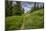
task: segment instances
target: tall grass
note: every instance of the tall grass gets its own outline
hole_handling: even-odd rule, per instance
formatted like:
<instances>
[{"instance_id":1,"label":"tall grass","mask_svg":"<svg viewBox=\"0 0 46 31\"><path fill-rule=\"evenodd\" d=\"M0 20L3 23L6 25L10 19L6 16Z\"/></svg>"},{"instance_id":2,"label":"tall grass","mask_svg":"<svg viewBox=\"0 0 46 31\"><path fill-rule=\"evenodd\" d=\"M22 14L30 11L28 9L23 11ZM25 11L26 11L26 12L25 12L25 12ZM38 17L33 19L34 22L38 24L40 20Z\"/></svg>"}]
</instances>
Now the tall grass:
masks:
<instances>
[{"instance_id":1,"label":"tall grass","mask_svg":"<svg viewBox=\"0 0 46 31\"><path fill-rule=\"evenodd\" d=\"M44 26L44 13L43 9L41 9L36 11L35 11L31 13L29 13L31 14L26 17L25 15L25 29L34 29L39 28L37 29L45 27Z\"/></svg>"},{"instance_id":2,"label":"tall grass","mask_svg":"<svg viewBox=\"0 0 46 31\"><path fill-rule=\"evenodd\" d=\"M6 17L6 29L7 27L9 31L10 30L20 29L21 25L23 21L23 20L22 16L12 16L10 17Z\"/></svg>"},{"instance_id":3,"label":"tall grass","mask_svg":"<svg viewBox=\"0 0 46 31\"><path fill-rule=\"evenodd\" d=\"M39 9L41 10L37 10L29 14L20 16L14 16L6 17L6 30L16 30L21 29L22 24L24 23L24 28L22 29L36 29L37 27L37 29L45 27L44 26L44 16L43 12L44 14L43 9Z\"/></svg>"}]
</instances>

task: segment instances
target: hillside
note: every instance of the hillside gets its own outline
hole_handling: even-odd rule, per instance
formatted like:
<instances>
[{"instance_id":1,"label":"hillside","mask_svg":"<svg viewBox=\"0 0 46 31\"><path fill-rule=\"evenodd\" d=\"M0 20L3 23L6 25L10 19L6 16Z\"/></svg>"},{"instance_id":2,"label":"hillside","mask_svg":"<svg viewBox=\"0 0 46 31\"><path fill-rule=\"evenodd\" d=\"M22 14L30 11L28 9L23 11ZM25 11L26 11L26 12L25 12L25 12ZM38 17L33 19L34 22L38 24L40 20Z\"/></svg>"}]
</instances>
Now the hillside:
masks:
<instances>
[{"instance_id":1,"label":"hillside","mask_svg":"<svg viewBox=\"0 0 46 31\"><path fill-rule=\"evenodd\" d=\"M43 12L44 13L43 9L39 9L41 10L37 10L25 16L25 25L24 29L34 29L39 28L37 29L42 28L44 27L43 23L44 25L44 20L43 22L44 18L43 16L44 16Z\"/></svg>"},{"instance_id":2,"label":"hillside","mask_svg":"<svg viewBox=\"0 0 46 31\"><path fill-rule=\"evenodd\" d=\"M22 29L34 29L39 28L37 29L42 28L44 27L44 20L43 22L44 18L43 16L44 16L43 12L44 14L43 9L39 9L41 10L37 10L29 14L20 16L16 16L6 17L6 29L10 30L13 29L11 30Z\"/></svg>"}]
</instances>

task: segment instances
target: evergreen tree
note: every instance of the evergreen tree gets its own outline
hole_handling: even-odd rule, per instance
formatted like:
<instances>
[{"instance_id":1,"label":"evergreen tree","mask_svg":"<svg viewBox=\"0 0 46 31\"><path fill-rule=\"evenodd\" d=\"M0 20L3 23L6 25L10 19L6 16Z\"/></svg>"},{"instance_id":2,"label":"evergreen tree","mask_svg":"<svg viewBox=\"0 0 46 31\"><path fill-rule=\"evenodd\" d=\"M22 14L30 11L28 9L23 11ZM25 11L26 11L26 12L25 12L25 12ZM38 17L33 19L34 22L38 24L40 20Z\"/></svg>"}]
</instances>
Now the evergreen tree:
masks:
<instances>
[{"instance_id":1,"label":"evergreen tree","mask_svg":"<svg viewBox=\"0 0 46 31\"><path fill-rule=\"evenodd\" d=\"M20 1L16 1L17 4L13 6L13 15L22 15L23 11L21 9L21 2Z\"/></svg>"},{"instance_id":2,"label":"evergreen tree","mask_svg":"<svg viewBox=\"0 0 46 31\"><path fill-rule=\"evenodd\" d=\"M5 10L5 15L7 16L11 16L12 14L12 1L8 1L8 0L4 3L6 4L5 7L6 5Z\"/></svg>"},{"instance_id":3,"label":"evergreen tree","mask_svg":"<svg viewBox=\"0 0 46 31\"><path fill-rule=\"evenodd\" d=\"M8 0L5 0L5 16L9 15L7 14L8 12L7 13L8 9L7 10L8 6Z\"/></svg>"}]
</instances>

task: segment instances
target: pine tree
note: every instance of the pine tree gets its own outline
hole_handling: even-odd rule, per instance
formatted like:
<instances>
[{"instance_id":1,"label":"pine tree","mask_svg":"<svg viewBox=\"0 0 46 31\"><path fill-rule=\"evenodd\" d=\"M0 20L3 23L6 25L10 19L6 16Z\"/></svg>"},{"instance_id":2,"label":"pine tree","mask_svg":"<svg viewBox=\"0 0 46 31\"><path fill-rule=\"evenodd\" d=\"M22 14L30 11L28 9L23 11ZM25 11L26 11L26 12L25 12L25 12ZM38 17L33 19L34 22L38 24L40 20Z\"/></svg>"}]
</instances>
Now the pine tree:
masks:
<instances>
[{"instance_id":1,"label":"pine tree","mask_svg":"<svg viewBox=\"0 0 46 31\"><path fill-rule=\"evenodd\" d=\"M16 1L17 4L13 6L13 15L22 15L23 11L21 9L21 2L20 1Z\"/></svg>"}]
</instances>

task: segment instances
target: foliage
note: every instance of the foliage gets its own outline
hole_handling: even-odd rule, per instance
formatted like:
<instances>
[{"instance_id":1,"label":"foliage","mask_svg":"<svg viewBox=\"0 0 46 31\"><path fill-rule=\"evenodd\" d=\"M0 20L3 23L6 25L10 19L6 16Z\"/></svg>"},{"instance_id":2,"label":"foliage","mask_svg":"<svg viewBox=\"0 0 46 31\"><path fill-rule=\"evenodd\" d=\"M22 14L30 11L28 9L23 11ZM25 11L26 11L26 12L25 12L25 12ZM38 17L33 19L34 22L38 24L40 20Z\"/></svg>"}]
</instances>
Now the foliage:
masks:
<instances>
[{"instance_id":1,"label":"foliage","mask_svg":"<svg viewBox=\"0 0 46 31\"><path fill-rule=\"evenodd\" d=\"M44 16L43 12L44 14L43 9L35 11L31 13L29 13L31 14L27 16L29 17L25 17L25 21L26 21L25 25L25 29L36 29L37 27L37 29L45 27L44 26L44 17L42 16Z\"/></svg>"},{"instance_id":2,"label":"foliage","mask_svg":"<svg viewBox=\"0 0 46 31\"><path fill-rule=\"evenodd\" d=\"M36 29L37 27L37 29L45 27L44 26L44 20L43 15L44 17L43 10L44 9L40 9L40 10L35 11L31 13L28 15L24 15L24 14L21 16L16 16L6 17L6 26L7 24L6 29L8 26L8 30L16 30L21 29L22 24L24 23L24 29ZM24 21L24 22L23 23L23 21Z\"/></svg>"},{"instance_id":3,"label":"foliage","mask_svg":"<svg viewBox=\"0 0 46 31\"><path fill-rule=\"evenodd\" d=\"M6 17L6 20L5 23L7 24L5 26L6 31L8 30L18 30L19 29L20 31L22 25L23 25L24 22L24 28L23 29L36 29L37 28L38 29L38 28L43 28L44 27L44 17L43 16L44 16L44 11L43 11L44 9L42 7L41 8L37 8L35 7L35 8L32 8L32 11L31 10L28 12L27 13L24 13L24 9L23 10L21 10L22 8L21 8L21 4L20 4L21 2L16 1L17 4L16 5L12 6L12 1L11 2L8 2L8 1L6 2L6 7L5 8L7 9L5 10L6 11L5 14L7 17ZM29 12L31 12L29 13ZM25 21L23 22L23 21ZM9 3L10 3L10 4ZM20 16L21 15L21 16Z\"/></svg>"},{"instance_id":4,"label":"foliage","mask_svg":"<svg viewBox=\"0 0 46 31\"><path fill-rule=\"evenodd\" d=\"M12 1L10 2L6 1L5 13L5 16L12 16Z\"/></svg>"},{"instance_id":5,"label":"foliage","mask_svg":"<svg viewBox=\"0 0 46 31\"><path fill-rule=\"evenodd\" d=\"M5 15L8 16L12 16L17 15L21 15L25 12L22 10L21 11L21 7L20 4L21 6L20 2L16 1L17 4L13 6L12 5L12 1L8 2L10 1L6 1L6 7L4 8L6 8L5 12L6 10Z\"/></svg>"},{"instance_id":6,"label":"foliage","mask_svg":"<svg viewBox=\"0 0 46 31\"><path fill-rule=\"evenodd\" d=\"M6 17L6 26L7 24L6 28L6 30L8 26L8 30L11 30L20 29L23 19L22 16L12 16L10 17Z\"/></svg>"}]
</instances>

